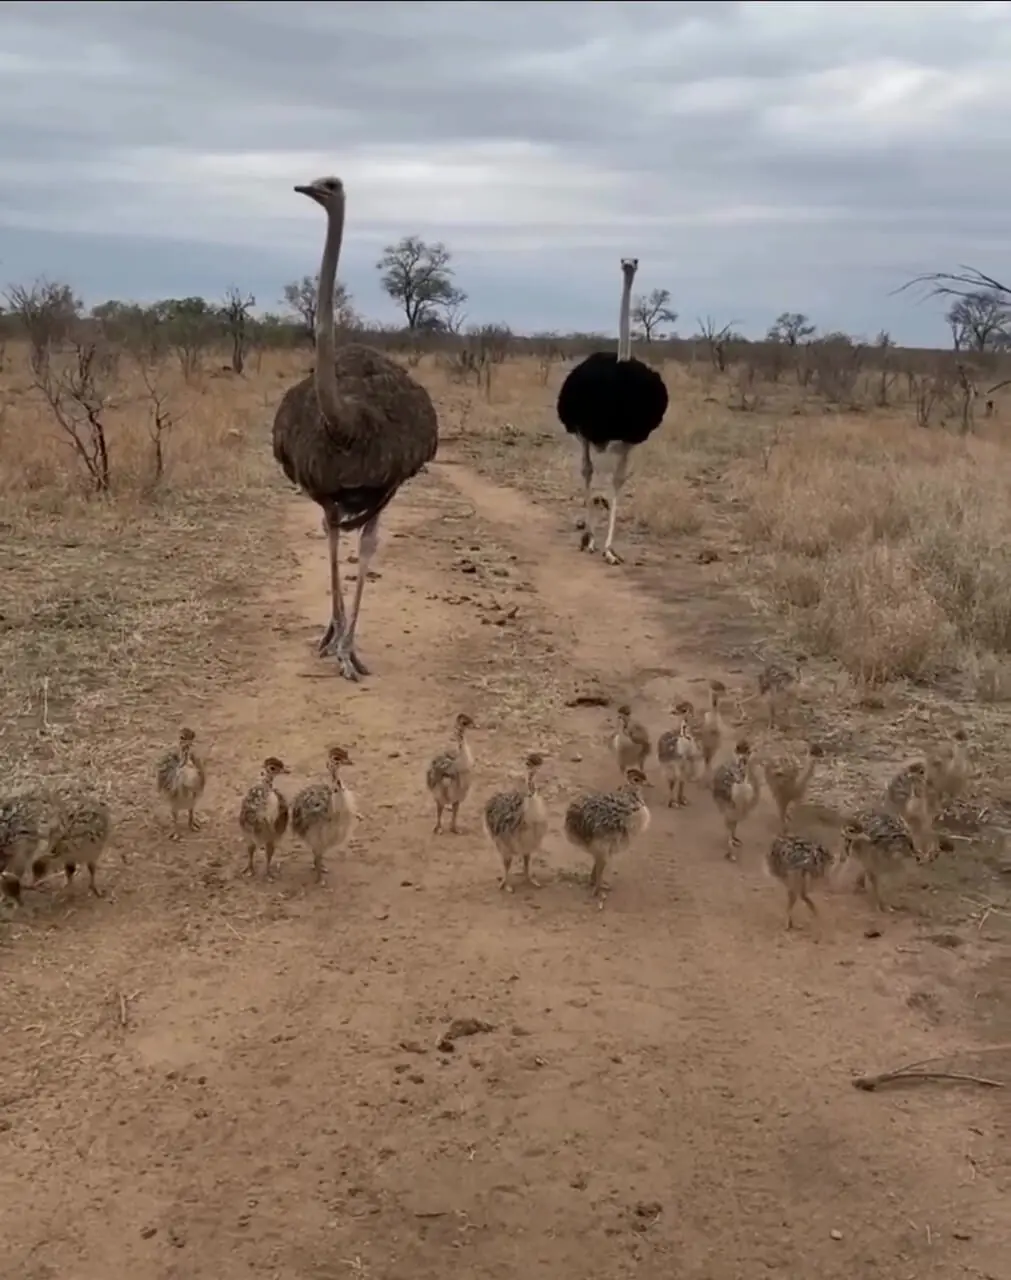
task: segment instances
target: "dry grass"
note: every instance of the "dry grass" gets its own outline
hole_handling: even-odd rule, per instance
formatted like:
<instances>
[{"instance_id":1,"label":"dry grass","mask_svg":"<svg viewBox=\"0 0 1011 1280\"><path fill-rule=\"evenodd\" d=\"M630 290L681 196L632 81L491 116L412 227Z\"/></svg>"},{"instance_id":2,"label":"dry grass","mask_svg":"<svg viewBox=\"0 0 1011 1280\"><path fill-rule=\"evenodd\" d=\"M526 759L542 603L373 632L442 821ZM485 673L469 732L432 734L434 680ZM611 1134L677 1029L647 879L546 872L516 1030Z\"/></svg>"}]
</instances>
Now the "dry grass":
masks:
<instances>
[{"instance_id":1,"label":"dry grass","mask_svg":"<svg viewBox=\"0 0 1011 1280\"><path fill-rule=\"evenodd\" d=\"M151 753L183 717L199 722L200 708L221 679L241 667L244 653L227 629L227 618L256 584L250 570L266 553L271 523L265 515L282 497L267 443L273 405L298 370L268 363L255 381L212 374L189 386L164 369L161 391L178 415L166 436L164 479L152 489L151 401L140 377L126 373L115 388L115 409L107 417L112 484L108 497L93 498L65 437L31 379L26 353L9 350L0 380L0 575L0 656L5 676L0 692L0 779L5 790L38 776L79 778L116 794L118 806L128 810L148 796Z\"/></svg>"},{"instance_id":2,"label":"dry grass","mask_svg":"<svg viewBox=\"0 0 1011 1280\"><path fill-rule=\"evenodd\" d=\"M665 429L638 452L622 513L623 534L679 549L703 542L723 548L717 572L832 669L836 662L852 679L846 708L823 692L825 712L873 756L887 757L887 728L866 724L860 689L915 682L944 722L969 720L1003 796L1011 687L1011 470L998 424L987 438L963 438L944 428L918 429L911 405L858 414L829 411L789 381L752 390L744 409L736 374L667 364L672 406ZM151 399L142 379L124 367L108 417L112 486L107 499L90 498L75 460L31 378L24 353L9 350L0 381L0 565L7 590L0 611L0 654L6 677L0 697L0 774L8 784L34 774L81 771L118 791L121 804L146 793L150 748L181 715L194 720L222 677L242 666L242 650L224 643L227 622L253 584L249 568L267 549L272 511L284 494L266 443L274 406L283 391L309 364L308 355L266 354L241 379L215 368L189 384L165 367L158 385L176 420L165 439L165 476L152 488ZM557 424L553 404L567 365L510 359L477 381L447 356L427 356L414 370L438 401L445 443L496 476L548 501L579 501L574 454ZM905 712L895 753L906 754L912 746Z\"/></svg>"}]
</instances>

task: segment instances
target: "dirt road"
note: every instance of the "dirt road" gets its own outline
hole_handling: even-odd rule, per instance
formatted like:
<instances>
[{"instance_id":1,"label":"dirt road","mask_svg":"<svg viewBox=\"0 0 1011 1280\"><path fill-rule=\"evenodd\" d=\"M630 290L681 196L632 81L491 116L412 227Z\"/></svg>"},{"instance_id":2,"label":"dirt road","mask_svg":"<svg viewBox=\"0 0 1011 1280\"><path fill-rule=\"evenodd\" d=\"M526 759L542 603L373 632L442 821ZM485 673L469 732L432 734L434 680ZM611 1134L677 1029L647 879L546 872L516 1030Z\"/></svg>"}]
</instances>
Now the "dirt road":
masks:
<instances>
[{"instance_id":1,"label":"dirt road","mask_svg":"<svg viewBox=\"0 0 1011 1280\"><path fill-rule=\"evenodd\" d=\"M582 865L554 827L540 890L496 891L497 861L480 833L476 797L463 812L463 835L435 838L422 773L461 709L477 720L478 796L515 776L527 749L548 751L547 788L556 816L574 789L613 781L604 709L565 707L566 695L596 679L658 729L674 692L696 693L713 671L700 655L706 623L687 596L673 613L641 585L634 566L612 571L580 553L560 518L448 459L434 466L394 503L363 616L361 651L378 674L358 688L331 677L310 649L326 612L326 555L314 510L295 498L287 502L289 562L246 620L239 657L247 675L203 709L183 709L213 750L206 828L173 850L158 815L141 831L120 834L134 860L107 868L108 899L45 907L5 962L31 972L32 1007L19 1008L6 1046L0 1200L5 1273L23 1280L224 1280L255 1275L284 1280L487 1278L743 1280L918 1280L1008 1276L1011 1238L997 1154L1000 1095L946 1089L860 1094L849 1077L966 1044L966 1026L934 1026L913 998L925 971L953 990L963 955L909 947L914 926L898 917L866 940L866 904L838 894L825 901L826 937L783 934L780 898L758 869L772 821L766 809L747 827L740 866L726 864L712 802L696 787L686 812L655 808L651 833L618 867L605 911L590 907ZM354 848L317 889L306 853L286 847L278 883L244 880L234 809L265 753L278 752L302 778L319 772L331 741L348 746L364 819ZM495 1028L437 1052L445 1024L465 1015ZM142 879L145 864L163 868L157 895Z\"/></svg>"}]
</instances>

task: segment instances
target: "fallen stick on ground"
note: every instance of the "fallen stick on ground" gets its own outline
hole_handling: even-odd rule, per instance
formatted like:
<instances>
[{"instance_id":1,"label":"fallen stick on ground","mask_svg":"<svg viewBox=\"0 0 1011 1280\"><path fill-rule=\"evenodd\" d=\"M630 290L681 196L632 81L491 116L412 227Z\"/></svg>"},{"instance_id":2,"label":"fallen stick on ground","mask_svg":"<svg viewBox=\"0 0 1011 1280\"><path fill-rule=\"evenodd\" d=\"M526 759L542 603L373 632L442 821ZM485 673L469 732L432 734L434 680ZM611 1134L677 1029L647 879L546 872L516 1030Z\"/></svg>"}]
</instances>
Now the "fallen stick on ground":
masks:
<instances>
[{"instance_id":1,"label":"fallen stick on ground","mask_svg":"<svg viewBox=\"0 0 1011 1280\"><path fill-rule=\"evenodd\" d=\"M960 1072L925 1070L920 1069L954 1056L948 1054L916 1061L895 1069L877 1074L856 1077L851 1082L854 1088L870 1092L883 1085L902 1080L944 1080L971 1083L990 1088L1005 1088L1008 1082ZM977 1054L1011 1051L1011 1045L1005 1044L985 1047L971 1051Z\"/></svg>"}]
</instances>

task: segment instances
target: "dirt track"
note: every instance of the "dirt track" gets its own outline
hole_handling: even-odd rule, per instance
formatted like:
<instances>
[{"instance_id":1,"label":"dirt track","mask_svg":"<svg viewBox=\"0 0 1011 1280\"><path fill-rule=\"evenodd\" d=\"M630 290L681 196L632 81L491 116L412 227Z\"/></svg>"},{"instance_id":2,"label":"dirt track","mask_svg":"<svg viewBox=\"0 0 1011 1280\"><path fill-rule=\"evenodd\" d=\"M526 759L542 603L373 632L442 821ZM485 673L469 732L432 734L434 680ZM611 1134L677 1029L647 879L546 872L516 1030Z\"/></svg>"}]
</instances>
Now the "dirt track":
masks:
<instances>
[{"instance_id":1,"label":"dirt track","mask_svg":"<svg viewBox=\"0 0 1011 1280\"><path fill-rule=\"evenodd\" d=\"M940 1088L869 1095L850 1088L850 1076L966 1045L965 1027L932 1027L909 999L928 964L948 986L962 958L937 948L910 960L911 923L895 917L881 938L865 940L866 904L837 894L825 900L826 938L783 934L780 898L758 869L772 819L766 808L746 827L740 867L726 864L713 805L697 787L685 812L657 808L648 838L619 865L605 911L591 909L579 859L553 831L542 891L496 892L496 861L479 830L479 798L515 774L525 750L548 751L547 787L556 815L573 789L614 780L604 743L608 711L565 707L565 695L596 678L658 728L674 691L696 692L715 671L699 657L709 622L692 603L688 565L677 613L659 604L633 568L610 570L578 552L561 519L449 459L415 482L394 504L363 613L361 652L378 674L358 689L329 677L310 649L326 612L326 556L314 509L294 498L286 506L292 567L249 614L241 645L248 675L202 711L186 710L213 751L206 828L174 851L156 821L133 842L131 867L108 861L106 902L78 901L28 943L38 996L4 1055L37 1068L6 1089L1 1219L7 1274L20 1280L181 1280L487 1277L874 1280L1009 1276L1011 1233L992 1145L1002 1095ZM302 778L318 771L330 741L349 746L364 819L354 848L317 890L306 853L286 847L279 883L244 882L234 808L262 756L277 751ZM422 772L462 708L475 716L479 780L459 837L434 838ZM145 857L178 869L165 905L130 884ZM449 1019L473 1014L495 1027L443 1054L434 1045ZM78 1007L82 1022L52 1019Z\"/></svg>"}]
</instances>

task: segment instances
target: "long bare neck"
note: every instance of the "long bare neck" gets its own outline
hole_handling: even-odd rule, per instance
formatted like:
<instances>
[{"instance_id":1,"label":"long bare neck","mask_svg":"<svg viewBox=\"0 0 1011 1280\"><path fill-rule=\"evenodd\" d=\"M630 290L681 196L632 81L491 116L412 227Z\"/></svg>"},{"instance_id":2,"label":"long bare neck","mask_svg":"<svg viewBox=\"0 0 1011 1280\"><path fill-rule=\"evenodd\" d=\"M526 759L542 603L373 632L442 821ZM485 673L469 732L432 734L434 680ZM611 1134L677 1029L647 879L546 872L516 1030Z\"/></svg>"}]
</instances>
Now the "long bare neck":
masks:
<instances>
[{"instance_id":1,"label":"long bare neck","mask_svg":"<svg viewBox=\"0 0 1011 1280\"><path fill-rule=\"evenodd\" d=\"M330 787L333 792L339 792L343 790L343 782L340 765L330 765Z\"/></svg>"},{"instance_id":2,"label":"long bare neck","mask_svg":"<svg viewBox=\"0 0 1011 1280\"><path fill-rule=\"evenodd\" d=\"M537 792L537 767L532 767L527 769L526 786L528 796L534 796Z\"/></svg>"},{"instance_id":3,"label":"long bare neck","mask_svg":"<svg viewBox=\"0 0 1011 1280\"><path fill-rule=\"evenodd\" d=\"M337 421L342 417L342 404L337 384L334 299L345 217L345 201L342 193L327 210L328 223L319 276L315 338L315 387L321 411L326 419Z\"/></svg>"},{"instance_id":4,"label":"long bare neck","mask_svg":"<svg viewBox=\"0 0 1011 1280\"><path fill-rule=\"evenodd\" d=\"M631 272L623 271L623 284L619 317L618 361L628 361L631 357L631 342L630 323L631 301L633 278Z\"/></svg>"}]
</instances>

